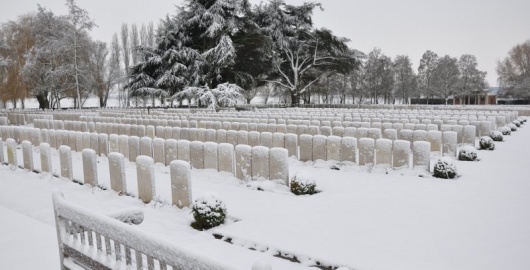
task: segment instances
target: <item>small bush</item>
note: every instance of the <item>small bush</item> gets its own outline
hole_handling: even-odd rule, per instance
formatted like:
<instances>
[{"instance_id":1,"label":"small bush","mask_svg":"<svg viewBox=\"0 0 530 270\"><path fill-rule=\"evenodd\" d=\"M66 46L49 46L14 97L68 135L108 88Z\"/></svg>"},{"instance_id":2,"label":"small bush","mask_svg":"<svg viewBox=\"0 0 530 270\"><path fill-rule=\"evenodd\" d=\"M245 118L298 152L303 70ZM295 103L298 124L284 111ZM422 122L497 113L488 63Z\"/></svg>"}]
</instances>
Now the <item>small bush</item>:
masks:
<instances>
[{"instance_id":1,"label":"small bush","mask_svg":"<svg viewBox=\"0 0 530 270\"><path fill-rule=\"evenodd\" d=\"M464 146L459 150L458 156L458 160L465 161L475 161L477 158L477 152L475 147L468 145Z\"/></svg>"},{"instance_id":2,"label":"small bush","mask_svg":"<svg viewBox=\"0 0 530 270\"><path fill-rule=\"evenodd\" d=\"M493 150L495 149L495 145L491 137L487 136L482 136L479 141L479 145L481 150Z\"/></svg>"},{"instance_id":3,"label":"small bush","mask_svg":"<svg viewBox=\"0 0 530 270\"><path fill-rule=\"evenodd\" d=\"M301 172L298 172L290 181L290 189L293 194L298 195L311 195L317 193L316 188L316 184L309 174Z\"/></svg>"},{"instance_id":4,"label":"small bush","mask_svg":"<svg viewBox=\"0 0 530 270\"><path fill-rule=\"evenodd\" d=\"M521 122L518 120L513 120L512 123L513 124L517 127L520 127L521 126Z\"/></svg>"},{"instance_id":5,"label":"small bush","mask_svg":"<svg viewBox=\"0 0 530 270\"><path fill-rule=\"evenodd\" d=\"M226 207L223 201L219 199L213 195L206 195L196 199L192 207L192 210L195 221L193 225L195 228L203 230L204 229L209 229L213 227L217 226L223 223L226 217L227 211Z\"/></svg>"},{"instance_id":6,"label":"small bush","mask_svg":"<svg viewBox=\"0 0 530 270\"><path fill-rule=\"evenodd\" d=\"M456 177L457 173L456 167L452 159L447 157L443 157L439 159L438 159L434 166L434 172L433 176L439 178L448 179L452 179Z\"/></svg>"},{"instance_id":7,"label":"small bush","mask_svg":"<svg viewBox=\"0 0 530 270\"><path fill-rule=\"evenodd\" d=\"M501 131L492 131L490 135L490 137L491 137L493 141L503 141L503 135Z\"/></svg>"},{"instance_id":8,"label":"small bush","mask_svg":"<svg viewBox=\"0 0 530 270\"><path fill-rule=\"evenodd\" d=\"M503 127L499 128L499 130L502 134L503 135L511 135L511 128L504 126L506 127Z\"/></svg>"},{"instance_id":9,"label":"small bush","mask_svg":"<svg viewBox=\"0 0 530 270\"><path fill-rule=\"evenodd\" d=\"M511 123L506 126L511 129L512 132L517 131L517 126L515 124Z\"/></svg>"}]
</instances>

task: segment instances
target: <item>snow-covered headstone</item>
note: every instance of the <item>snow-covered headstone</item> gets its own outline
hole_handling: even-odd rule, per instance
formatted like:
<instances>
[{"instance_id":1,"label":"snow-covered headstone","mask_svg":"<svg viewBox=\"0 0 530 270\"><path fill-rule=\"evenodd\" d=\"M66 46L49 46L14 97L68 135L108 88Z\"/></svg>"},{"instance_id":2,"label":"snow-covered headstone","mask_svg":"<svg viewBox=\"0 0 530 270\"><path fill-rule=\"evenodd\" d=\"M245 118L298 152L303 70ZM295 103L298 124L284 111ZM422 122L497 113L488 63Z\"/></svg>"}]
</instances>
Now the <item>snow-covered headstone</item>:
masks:
<instances>
[{"instance_id":1,"label":"snow-covered headstone","mask_svg":"<svg viewBox=\"0 0 530 270\"><path fill-rule=\"evenodd\" d=\"M332 134L335 136L342 137L344 136L345 128L341 126L336 126L332 128Z\"/></svg>"},{"instance_id":2,"label":"snow-covered headstone","mask_svg":"<svg viewBox=\"0 0 530 270\"><path fill-rule=\"evenodd\" d=\"M178 158L178 146L177 148L178 141L173 139L163 140L159 138L157 138L153 141L154 155L154 159L155 163L160 162L161 162L166 166L170 164L172 160L177 160ZM159 156L161 152L162 154L162 161L159 161ZM160 144L162 144L162 146L163 150L158 149Z\"/></svg>"},{"instance_id":3,"label":"snow-covered headstone","mask_svg":"<svg viewBox=\"0 0 530 270\"><path fill-rule=\"evenodd\" d=\"M368 138L368 134L369 128L363 127L359 127L361 128L357 128L356 133L356 137L360 139L361 138Z\"/></svg>"},{"instance_id":4,"label":"snow-covered headstone","mask_svg":"<svg viewBox=\"0 0 530 270\"><path fill-rule=\"evenodd\" d=\"M43 172L52 173L52 166L51 153L51 149L49 144L44 142L40 144L39 148L41 163L41 171Z\"/></svg>"},{"instance_id":5,"label":"snow-covered headstone","mask_svg":"<svg viewBox=\"0 0 530 270\"><path fill-rule=\"evenodd\" d=\"M119 149L119 136L116 134L111 134L109 137L109 153L112 152L120 152Z\"/></svg>"},{"instance_id":6,"label":"snow-covered headstone","mask_svg":"<svg viewBox=\"0 0 530 270\"><path fill-rule=\"evenodd\" d=\"M312 161L313 159L313 136L306 134L302 134L299 139L300 155L300 161ZM321 136L323 135L318 135Z\"/></svg>"},{"instance_id":7,"label":"snow-covered headstone","mask_svg":"<svg viewBox=\"0 0 530 270\"><path fill-rule=\"evenodd\" d=\"M200 169L204 169L204 143L199 141L194 141L190 143L190 162L193 168Z\"/></svg>"},{"instance_id":8,"label":"snow-covered headstone","mask_svg":"<svg viewBox=\"0 0 530 270\"><path fill-rule=\"evenodd\" d=\"M252 158L251 156L252 161L252 179L269 179L269 172L270 168L269 163L269 148L262 146L256 146L251 149Z\"/></svg>"},{"instance_id":9,"label":"snow-covered headstone","mask_svg":"<svg viewBox=\"0 0 530 270\"><path fill-rule=\"evenodd\" d=\"M172 196L172 203L180 208L186 207L190 207L192 204L192 193L191 172L189 163L181 160L175 160L170 163L171 188Z\"/></svg>"},{"instance_id":10,"label":"snow-covered headstone","mask_svg":"<svg viewBox=\"0 0 530 270\"><path fill-rule=\"evenodd\" d=\"M83 149L82 152L82 162L83 168L84 182L85 184L89 184L94 187L98 185L97 162L97 155L95 150L91 149Z\"/></svg>"},{"instance_id":11,"label":"snow-covered headstone","mask_svg":"<svg viewBox=\"0 0 530 270\"><path fill-rule=\"evenodd\" d=\"M357 128L353 127L346 127L344 131L343 137L357 137Z\"/></svg>"},{"instance_id":12,"label":"snow-covered headstone","mask_svg":"<svg viewBox=\"0 0 530 270\"><path fill-rule=\"evenodd\" d=\"M272 148L273 143L272 140L272 133L268 132L262 132L260 135L260 145L268 148Z\"/></svg>"},{"instance_id":13,"label":"snow-covered headstone","mask_svg":"<svg viewBox=\"0 0 530 270\"><path fill-rule=\"evenodd\" d=\"M496 118L496 124L497 128L498 128L502 127L506 125L506 117L502 115L497 115Z\"/></svg>"},{"instance_id":14,"label":"snow-covered headstone","mask_svg":"<svg viewBox=\"0 0 530 270\"><path fill-rule=\"evenodd\" d=\"M2 138L0 136L0 165L5 163L4 150L4 143Z\"/></svg>"},{"instance_id":15,"label":"snow-covered headstone","mask_svg":"<svg viewBox=\"0 0 530 270\"><path fill-rule=\"evenodd\" d=\"M238 134L237 132L239 131L232 130L228 130L226 133L226 143L229 143L235 146L236 144L237 146L237 140Z\"/></svg>"},{"instance_id":16,"label":"snow-covered headstone","mask_svg":"<svg viewBox=\"0 0 530 270\"><path fill-rule=\"evenodd\" d=\"M387 164L391 166L392 164L392 140L388 139L378 139L375 141L376 155L376 164Z\"/></svg>"},{"instance_id":17,"label":"snow-covered headstone","mask_svg":"<svg viewBox=\"0 0 530 270\"><path fill-rule=\"evenodd\" d=\"M399 131L399 136L397 137L401 140L406 140L412 143L413 141L413 130L407 129L403 129Z\"/></svg>"},{"instance_id":18,"label":"snow-covered headstone","mask_svg":"<svg viewBox=\"0 0 530 270\"><path fill-rule=\"evenodd\" d=\"M31 142L27 140L21 142L22 146L23 160L24 168L30 171L32 171L34 170L33 159L33 146Z\"/></svg>"},{"instance_id":19,"label":"snow-covered headstone","mask_svg":"<svg viewBox=\"0 0 530 270\"><path fill-rule=\"evenodd\" d=\"M128 136L129 161L135 161L136 159L140 154L140 138L136 136L130 136L129 138Z\"/></svg>"},{"instance_id":20,"label":"snow-covered headstone","mask_svg":"<svg viewBox=\"0 0 530 270\"><path fill-rule=\"evenodd\" d=\"M481 121L480 124L480 136L488 136L490 135L492 130L491 127L491 122L487 121Z\"/></svg>"},{"instance_id":21,"label":"snow-covered headstone","mask_svg":"<svg viewBox=\"0 0 530 270\"><path fill-rule=\"evenodd\" d=\"M98 135L98 154L101 156L106 155L104 156L108 156L109 150L109 146L108 135L104 133Z\"/></svg>"},{"instance_id":22,"label":"snow-covered headstone","mask_svg":"<svg viewBox=\"0 0 530 270\"><path fill-rule=\"evenodd\" d=\"M388 139L393 140L391 141L397 140L397 130L392 128L388 128L383 131L383 137L384 139Z\"/></svg>"},{"instance_id":23,"label":"snow-covered headstone","mask_svg":"<svg viewBox=\"0 0 530 270\"><path fill-rule=\"evenodd\" d=\"M289 176L288 155L288 151L284 148L271 148L269 154L269 159L270 165L269 178L272 180L282 180L287 186L289 182Z\"/></svg>"},{"instance_id":24,"label":"snow-covered headstone","mask_svg":"<svg viewBox=\"0 0 530 270\"><path fill-rule=\"evenodd\" d=\"M394 168L398 168L406 166L409 166L409 161L411 150L410 145L410 141L404 140L396 140L393 142L392 153L392 162L393 160L392 167Z\"/></svg>"},{"instance_id":25,"label":"snow-covered headstone","mask_svg":"<svg viewBox=\"0 0 530 270\"><path fill-rule=\"evenodd\" d=\"M129 136L125 135L119 135L118 138L119 153L123 154L125 158L132 162L135 160L129 158L129 146L128 142L129 140Z\"/></svg>"},{"instance_id":26,"label":"snow-covered headstone","mask_svg":"<svg viewBox=\"0 0 530 270\"><path fill-rule=\"evenodd\" d=\"M341 138L341 161L345 161L356 162L357 141L358 140L354 137L348 137L350 136Z\"/></svg>"},{"instance_id":27,"label":"snow-covered headstone","mask_svg":"<svg viewBox=\"0 0 530 270\"><path fill-rule=\"evenodd\" d=\"M424 167L429 170L430 160L430 156L431 146L429 142L425 141L415 141L412 146L413 160L413 166L416 167Z\"/></svg>"},{"instance_id":28,"label":"snow-covered headstone","mask_svg":"<svg viewBox=\"0 0 530 270\"><path fill-rule=\"evenodd\" d=\"M324 126L320 127L320 134L323 136L331 136L332 134L332 128L329 126Z\"/></svg>"},{"instance_id":29,"label":"snow-covered headstone","mask_svg":"<svg viewBox=\"0 0 530 270\"><path fill-rule=\"evenodd\" d=\"M457 140L457 132L451 131L444 131L442 135L442 152L443 154L447 154L452 156L456 156Z\"/></svg>"},{"instance_id":30,"label":"snow-covered headstone","mask_svg":"<svg viewBox=\"0 0 530 270\"><path fill-rule=\"evenodd\" d=\"M214 142L205 142L204 145L203 149L204 155L204 168L207 169L213 169L218 170L218 144Z\"/></svg>"},{"instance_id":31,"label":"snow-covered headstone","mask_svg":"<svg viewBox=\"0 0 530 270\"><path fill-rule=\"evenodd\" d=\"M414 130L413 133L413 142L418 141L427 141L427 136L428 138L427 131L423 130Z\"/></svg>"},{"instance_id":32,"label":"snow-covered headstone","mask_svg":"<svg viewBox=\"0 0 530 270\"><path fill-rule=\"evenodd\" d=\"M207 141L206 139L206 135L207 129L198 129L197 132L197 141L205 142Z\"/></svg>"},{"instance_id":33,"label":"snow-covered headstone","mask_svg":"<svg viewBox=\"0 0 530 270\"><path fill-rule=\"evenodd\" d=\"M189 128L181 128L180 131L180 140L188 140L189 142Z\"/></svg>"},{"instance_id":34,"label":"snow-covered headstone","mask_svg":"<svg viewBox=\"0 0 530 270\"><path fill-rule=\"evenodd\" d=\"M52 148L58 148L57 144L56 135L56 131L52 129L51 128L48 132L49 142Z\"/></svg>"},{"instance_id":35,"label":"snow-covered headstone","mask_svg":"<svg viewBox=\"0 0 530 270\"><path fill-rule=\"evenodd\" d=\"M158 163L165 164L165 153L164 144L165 140L161 138L159 138L151 139L150 137L146 137L144 138L149 138L152 142L152 155L155 163Z\"/></svg>"},{"instance_id":36,"label":"snow-covered headstone","mask_svg":"<svg viewBox=\"0 0 530 270\"><path fill-rule=\"evenodd\" d=\"M220 129L215 131L215 142L220 143L226 143L226 130L222 129ZM245 132L243 131L238 131L238 141L239 139L239 132Z\"/></svg>"},{"instance_id":37,"label":"snow-covered headstone","mask_svg":"<svg viewBox=\"0 0 530 270\"><path fill-rule=\"evenodd\" d=\"M7 151L8 162L9 164L15 167L18 167L17 148L17 144L15 140L11 138L6 139Z\"/></svg>"},{"instance_id":38,"label":"snow-covered headstone","mask_svg":"<svg viewBox=\"0 0 530 270\"><path fill-rule=\"evenodd\" d=\"M63 145L59 147L60 164L61 168L61 176L70 180L73 180L73 168L72 163L71 148L67 146Z\"/></svg>"},{"instance_id":39,"label":"snow-covered headstone","mask_svg":"<svg viewBox=\"0 0 530 270\"><path fill-rule=\"evenodd\" d=\"M285 133L283 134L287 133L287 125L285 124L278 124L277 127L277 132L280 133Z\"/></svg>"},{"instance_id":40,"label":"snow-covered headstone","mask_svg":"<svg viewBox=\"0 0 530 270\"><path fill-rule=\"evenodd\" d=\"M285 147L288 151L288 156L293 156L298 157L298 136L295 134L289 133L285 135Z\"/></svg>"},{"instance_id":41,"label":"snow-covered headstone","mask_svg":"<svg viewBox=\"0 0 530 270\"><path fill-rule=\"evenodd\" d=\"M226 143L222 143L217 146L218 153L218 170L221 171L233 173L234 169L234 146L230 144Z\"/></svg>"},{"instance_id":42,"label":"snow-covered headstone","mask_svg":"<svg viewBox=\"0 0 530 270\"><path fill-rule=\"evenodd\" d=\"M379 128L375 128L371 127L373 128L369 128L368 133L368 137L373 139L376 140L381 138L381 129Z\"/></svg>"},{"instance_id":43,"label":"snow-covered headstone","mask_svg":"<svg viewBox=\"0 0 530 270\"><path fill-rule=\"evenodd\" d=\"M358 140L359 154L359 165L375 164L375 157L374 153L375 145L375 140L372 138L361 138Z\"/></svg>"},{"instance_id":44,"label":"snow-covered headstone","mask_svg":"<svg viewBox=\"0 0 530 270\"><path fill-rule=\"evenodd\" d=\"M331 160L340 161L341 159L341 137L337 136L330 136L326 137L326 160Z\"/></svg>"},{"instance_id":45,"label":"snow-covered headstone","mask_svg":"<svg viewBox=\"0 0 530 270\"><path fill-rule=\"evenodd\" d=\"M247 180L251 178L252 172L252 148L248 145L237 145L235 148L235 174L237 179L243 180Z\"/></svg>"},{"instance_id":46,"label":"snow-covered headstone","mask_svg":"<svg viewBox=\"0 0 530 270\"><path fill-rule=\"evenodd\" d=\"M144 155L146 156L153 157L153 153L152 140L150 137L146 137L146 136L140 138L140 155Z\"/></svg>"},{"instance_id":47,"label":"snow-covered headstone","mask_svg":"<svg viewBox=\"0 0 530 270\"><path fill-rule=\"evenodd\" d=\"M198 139L198 129L196 128L190 128L188 131L189 140L192 141L197 141Z\"/></svg>"},{"instance_id":48,"label":"snow-covered headstone","mask_svg":"<svg viewBox=\"0 0 530 270\"><path fill-rule=\"evenodd\" d=\"M256 131L252 131L248 133L248 145L250 145L252 147L260 145L260 133Z\"/></svg>"},{"instance_id":49,"label":"snow-covered headstone","mask_svg":"<svg viewBox=\"0 0 530 270\"><path fill-rule=\"evenodd\" d=\"M156 136L155 127L153 125L150 125L146 126L146 136L152 138L153 140Z\"/></svg>"},{"instance_id":50,"label":"snow-covered headstone","mask_svg":"<svg viewBox=\"0 0 530 270\"><path fill-rule=\"evenodd\" d=\"M473 145L474 147L475 143L476 127L472 125L465 125L463 129L462 143L468 145Z\"/></svg>"},{"instance_id":51,"label":"snow-covered headstone","mask_svg":"<svg viewBox=\"0 0 530 270\"><path fill-rule=\"evenodd\" d=\"M431 145L431 151L436 152L441 152L442 146L442 134L440 131L436 130L429 130L427 133L427 140Z\"/></svg>"},{"instance_id":52,"label":"snow-covered headstone","mask_svg":"<svg viewBox=\"0 0 530 270\"><path fill-rule=\"evenodd\" d=\"M172 135L170 139L180 140L180 134L181 128L179 127L173 127L172 130Z\"/></svg>"},{"instance_id":53,"label":"snow-covered headstone","mask_svg":"<svg viewBox=\"0 0 530 270\"><path fill-rule=\"evenodd\" d=\"M327 136L321 135L316 135L314 136L313 137L313 155L312 160L316 160L319 159L323 160L327 160L327 156L326 158L327 153L326 146L326 142Z\"/></svg>"},{"instance_id":54,"label":"snow-covered headstone","mask_svg":"<svg viewBox=\"0 0 530 270\"><path fill-rule=\"evenodd\" d=\"M182 160L188 162L190 162L190 142L187 140L180 140L178 141L177 142L177 149L178 160Z\"/></svg>"},{"instance_id":55,"label":"snow-covered headstone","mask_svg":"<svg viewBox=\"0 0 530 270\"><path fill-rule=\"evenodd\" d=\"M285 148L285 134L283 133L279 133L277 132L272 135L272 147L278 147Z\"/></svg>"},{"instance_id":56,"label":"snow-covered headstone","mask_svg":"<svg viewBox=\"0 0 530 270\"><path fill-rule=\"evenodd\" d=\"M138 196L143 202L148 203L155 197L155 179L154 162L151 157L139 155L136 159L137 174L138 190Z\"/></svg>"},{"instance_id":57,"label":"snow-covered headstone","mask_svg":"<svg viewBox=\"0 0 530 270\"><path fill-rule=\"evenodd\" d=\"M124 156L120 153L115 152L111 152L108 156L109 164L109 169L111 189L117 192L127 193L127 189L125 171L125 160Z\"/></svg>"},{"instance_id":58,"label":"snow-covered headstone","mask_svg":"<svg viewBox=\"0 0 530 270\"><path fill-rule=\"evenodd\" d=\"M206 132L206 137L205 141L208 142L216 142L216 130L212 129L207 129Z\"/></svg>"}]
</instances>

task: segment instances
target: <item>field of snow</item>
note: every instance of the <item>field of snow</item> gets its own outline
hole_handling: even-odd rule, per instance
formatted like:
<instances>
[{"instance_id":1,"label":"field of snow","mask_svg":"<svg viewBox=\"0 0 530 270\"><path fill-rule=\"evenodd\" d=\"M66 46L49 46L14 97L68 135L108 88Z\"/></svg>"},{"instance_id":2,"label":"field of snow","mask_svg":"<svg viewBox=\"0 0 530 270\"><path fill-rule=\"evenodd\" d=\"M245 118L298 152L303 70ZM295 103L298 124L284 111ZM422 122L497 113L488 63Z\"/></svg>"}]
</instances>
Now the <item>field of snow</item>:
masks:
<instances>
[{"instance_id":1,"label":"field of snow","mask_svg":"<svg viewBox=\"0 0 530 270\"><path fill-rule=\"evenodd\" d=\"M335 163L321 161L304 163L290 158L290 175L302 170L311 175L317 183L319 193L311 196L294 196L285 186L272 182L242 182L227 174L209 170L192 170L193 196L214 192L226 202L230 221L221 226L201 233L189 227L193 219L189 209L180 209L170 204L169 168L157 164L156 171L157 200L145 205L135 197L119 196L116 192L81 185L47 175L31 173L20 169L13 170L4 165L0 166L0 265L6 269L58 269L58 259L51 194L55 190L61 190L67 200L96 212L105 214L132 207L141 207L145 213L145 221L137 228L186 248L201 252L215 260L223 261L237 269L249 269L256 260L267 260L275 269L316 269L315 262L334 267L342 266L352 269L396 270L403 269L462 269L504 269L519 270L530 269L530 181L526 171L530 164L530 129L527 124L510 136L505 136L505 142L497 142L495 151L478 151L480 162L456 162L459 175L458 180L444 180L432 178L428 172L419 170L388 170L366 166L344 165L338 170L329 169ZM99 158L98 169L101 186L108 187L108 159ZM127 163L127 179L132 194L137 195L135 163ZM73 153L74 179L82 181L81 153ZM54 171L59 169L58 151L52 150ZM296 257L298 263L276 256L279 252L286 257ZM35 151L35 167L40 170L40 161ZM214 234L223 236L225 241L215 239ZM19 149L19 164L22 164L22 153Z\"/></svg>"}]
</instances>

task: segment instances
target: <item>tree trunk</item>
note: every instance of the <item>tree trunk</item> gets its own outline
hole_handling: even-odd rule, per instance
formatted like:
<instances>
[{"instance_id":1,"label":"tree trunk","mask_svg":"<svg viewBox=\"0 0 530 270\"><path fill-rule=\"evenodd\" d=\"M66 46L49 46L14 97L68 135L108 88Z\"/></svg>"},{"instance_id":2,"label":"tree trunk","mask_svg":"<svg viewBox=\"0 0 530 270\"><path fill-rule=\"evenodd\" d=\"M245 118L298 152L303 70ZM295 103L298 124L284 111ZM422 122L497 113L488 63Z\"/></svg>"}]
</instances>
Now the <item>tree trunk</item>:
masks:
<instances>
[{"instance_id":1,"label":"tree trunk","mask_svg":"<svg viewBox=\"0 0 530 270\"><path fill-rule=\"evenodd\" d=\"M49 109L50 105L50 103L47 97L47 94L42 93L37 95L36 94L36 98L39 104L39 109L46 110L44 109Z\"/></svg>"},{"instance_id":2,"label":"tree trunk","mask_svg":"<svg viewBox=\"0 0 530 270\"><path fill-rule=\"evenodd\" d=\"M298 107L300 104L300 98L296 91L291 91L291 105L294 107Z\"/></svg>"}]
</instances>

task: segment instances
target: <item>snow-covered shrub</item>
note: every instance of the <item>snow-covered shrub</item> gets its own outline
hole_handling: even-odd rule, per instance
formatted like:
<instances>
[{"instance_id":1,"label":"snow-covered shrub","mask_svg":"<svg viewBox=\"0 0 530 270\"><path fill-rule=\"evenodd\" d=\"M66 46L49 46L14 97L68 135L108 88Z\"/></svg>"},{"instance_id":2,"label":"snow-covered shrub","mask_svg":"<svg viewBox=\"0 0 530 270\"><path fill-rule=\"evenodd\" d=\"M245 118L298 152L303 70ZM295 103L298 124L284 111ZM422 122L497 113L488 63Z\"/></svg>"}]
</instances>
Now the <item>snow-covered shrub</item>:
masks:
<instances>
[{"instance_id":1,"label":"snow-covered shrub","mask_svg":"<svg viewBox=\"0 0 530 270\"><path fill-rule=\"evenodd\" d=\"M439 178L448 179L452 179L456 177L457 173L456 167L452 159L448 157L443 157L439 159L438 159L434 166L434 172L433 176Z\"/></svg>"},{"instance_id":2,"label":"snow-covered shrub","mask_svg":"<svg viewBox=\"0 0 530 270\"><path fill-rule=\"evenodd\" d=\"M226 207L223 201L215 196L210 194L211 195L205 195L200 197L195 200L192 209L193 214L195 221L194 227L201 229L208 229L219 225L223 223L226 217L227 211Z\"/></svg>"},{"instance_id":3,"label":"snow-covered shrub","mask_svg":"<svg viewBox=\"0 0 530 270\"><path fill-rule=\"evenodd\" d=\"M504 127L499 128L499 130L502 134L503 135L510 135L511 133L511 128L510 128L506 126Z\"/></svg>"},{"instance_id":4,"label":"snow-covered shrub","mask_svg":"<svg viewBox=\"0 0 530 270\"><path fill-rule=\"evenodd\" d=\"M492 131L490 135L490 137L491 137L493 141L503 141L503 135L501 131Z\"/></svg>"},{"instance_id":5,"label":"snow-covered shrub","mask_svg":"<svg viewBox=\"0 0 530 270\"><path fill-rule=\"evenodd\" d=\"M495 149L495 145L492 138L488 136L484 136L479 139L479 145L481 150L493 150Z\"/></svg>"},{"instance_id":6,"label":"snow-covered shrub","mask_svg":"<svg viewBox=\"0 0 530 270\"><path fill-rule=\"evenodd\" d=\"M517 127L520 127L521 126L521 122L518 120L513 120L512 123L513 124Z\"/></svg>"},{"instance_id":7,"label":"snow-covered shrub","mask_svg":"<svg viewBox=\"0 0 530 270\"><path fill-rule=\"evenodd\" d=\"M458 156L458 160L465 161L475 161L477 158L477 152L475 147L468 145L464 146L459 150Z\"/></svg>"},{"instance_id":8,"label":"snow-covered shrub","mask_svg":"<svg viewBox=\"0 0 530 270\"><path fill-rule=\"evenodd\" d=\"M308 195L315 194L316 192L316 184L310 174L303 172L297 172L294 177L290 180L290 191L296 195Z\"/></svg>"},{"instance_id":9,"label":"snow-covered shrub","mask_svg":"<svg viewBox=\"0 0 530 270\"><path fill-rule=\"evenodd\" d=\"M517 131L517 126L515 124L511 123L506 126L512 130L510 131Z\"/></svg>"}]
</instances>

